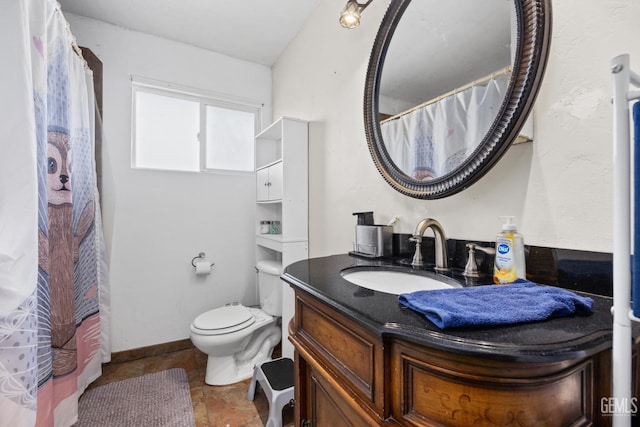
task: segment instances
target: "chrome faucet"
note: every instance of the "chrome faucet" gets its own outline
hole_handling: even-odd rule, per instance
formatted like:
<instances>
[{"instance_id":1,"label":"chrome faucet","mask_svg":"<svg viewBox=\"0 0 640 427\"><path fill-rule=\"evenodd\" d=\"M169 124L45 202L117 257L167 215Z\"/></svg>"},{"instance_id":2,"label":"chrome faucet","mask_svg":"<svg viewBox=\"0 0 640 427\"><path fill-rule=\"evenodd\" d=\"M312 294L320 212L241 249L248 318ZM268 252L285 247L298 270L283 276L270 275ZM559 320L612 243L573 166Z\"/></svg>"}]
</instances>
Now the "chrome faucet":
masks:
<instances>
[{"instance_id":1,"label":"chrome faucet","mask_svg":"<svg viewBox=\"0 0 640 427\"><path fill-rule=\"evenodd\" d=\"M420 221L415 230L413 235L409 240L416 243L415 253L412 262L412 266L419 267L424 265L421 252L421 245L424 233L428 228L432 228L435 236L435 261L436 265L435 270L439 272L444 272L449 271L447 250L446 243L446 237L442 225L434 219L431 218L427 218Z\"/></svg>"}]
</instances>

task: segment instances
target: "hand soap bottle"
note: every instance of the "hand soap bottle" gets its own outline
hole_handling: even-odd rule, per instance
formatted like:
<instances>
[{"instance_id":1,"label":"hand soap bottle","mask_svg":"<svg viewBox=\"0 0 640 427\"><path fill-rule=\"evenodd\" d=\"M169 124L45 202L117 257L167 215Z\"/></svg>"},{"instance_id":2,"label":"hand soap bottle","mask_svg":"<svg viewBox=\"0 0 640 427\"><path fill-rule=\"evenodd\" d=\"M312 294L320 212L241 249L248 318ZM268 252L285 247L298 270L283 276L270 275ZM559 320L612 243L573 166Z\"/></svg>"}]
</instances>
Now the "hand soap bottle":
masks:
<instances>
[{"instance_id":1,"label":"hand soap bottle","mask_svg":"<svg viewBox=\"0 0 640 427\"><path fill-rule=\"evenodd\" d=\"M517 232L515 224L513 224L513 216L506 216L504 225L502 227L502 232L498 234L496 241L496 249L494 269L494 283L499 284L506 284L514 282L517 278L526 279L526 271L524 247L524 240L522 235Z\"/></svg>"}]
</instances>

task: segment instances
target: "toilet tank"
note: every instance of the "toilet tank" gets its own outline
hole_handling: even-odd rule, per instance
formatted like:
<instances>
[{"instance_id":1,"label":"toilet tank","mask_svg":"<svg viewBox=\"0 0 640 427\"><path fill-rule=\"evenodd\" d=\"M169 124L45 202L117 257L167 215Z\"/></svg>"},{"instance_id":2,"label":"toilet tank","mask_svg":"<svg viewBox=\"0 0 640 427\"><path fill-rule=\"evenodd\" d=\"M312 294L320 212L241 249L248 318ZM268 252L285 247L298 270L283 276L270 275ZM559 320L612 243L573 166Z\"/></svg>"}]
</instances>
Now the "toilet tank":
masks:
<instances>
[{"instance_id":1,"label":"toilet tank","mask_svg":"<svg viewBox=\"0 0 640 427\"><path fill-rule=\"evenodd\" d=\"M258 271L258 285L260 304L262 310L273 316L282 316L282 288L283 284L280 279L282 272L282 266L281 262L269 260L264 260L257 263L256 268Z\"/></svg>"}]
</instances>

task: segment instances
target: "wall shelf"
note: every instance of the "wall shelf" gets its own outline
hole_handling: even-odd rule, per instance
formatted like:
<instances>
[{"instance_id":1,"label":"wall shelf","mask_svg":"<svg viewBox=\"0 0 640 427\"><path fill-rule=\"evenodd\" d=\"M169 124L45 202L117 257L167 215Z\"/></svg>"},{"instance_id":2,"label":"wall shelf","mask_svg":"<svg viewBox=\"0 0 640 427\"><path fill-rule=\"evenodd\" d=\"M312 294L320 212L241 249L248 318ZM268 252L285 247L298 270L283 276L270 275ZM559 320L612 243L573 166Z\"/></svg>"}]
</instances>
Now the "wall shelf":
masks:
<instances>
[{"instance_id":1,"label":"wall shelf","mask_svg":"<svg viewBox=\"0 0 640 427\"><path fill-rule=\"evenodd\" d=\"M283 241L281 235L274 235L263 234L259 235L256 235L256 245L282 253L282 249Z\"/></svg>"}]
</instances>

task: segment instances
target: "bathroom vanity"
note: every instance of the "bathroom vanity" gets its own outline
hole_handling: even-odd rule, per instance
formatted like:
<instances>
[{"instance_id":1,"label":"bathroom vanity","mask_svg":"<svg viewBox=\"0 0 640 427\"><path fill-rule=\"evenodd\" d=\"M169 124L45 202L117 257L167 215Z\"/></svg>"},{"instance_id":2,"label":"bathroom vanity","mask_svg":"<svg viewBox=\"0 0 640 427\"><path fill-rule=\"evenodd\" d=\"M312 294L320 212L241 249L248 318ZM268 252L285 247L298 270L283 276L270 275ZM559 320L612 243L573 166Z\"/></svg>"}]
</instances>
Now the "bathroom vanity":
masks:
<instances>
[{"instance_id":1,"label":"bathroom vanity","mask_svg":"<svg viewBox=\"0 0 640 427\"><path fill-rule=\"evenodd\" d=\"M411 274L413 269L388 262L364 259L346 255L338 255L297 262L289 266L282 277L295 290L295 314L290 324L290 338L295 348L296 384L296 426L362 426L385 425L421 426L566 426L611 425L611 419L603 405L611 395L612 298L594 295L594 313L585 317L577 316L517 325L451 329L441 330L418 313L400 306L396 295L370 290L351 283L341 276L342 271L349 268L404 269ZM640 396L639 372L636 368L640 331L634 328L634 396Z\"/></svg>"}]
</instances>

